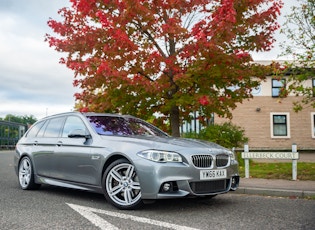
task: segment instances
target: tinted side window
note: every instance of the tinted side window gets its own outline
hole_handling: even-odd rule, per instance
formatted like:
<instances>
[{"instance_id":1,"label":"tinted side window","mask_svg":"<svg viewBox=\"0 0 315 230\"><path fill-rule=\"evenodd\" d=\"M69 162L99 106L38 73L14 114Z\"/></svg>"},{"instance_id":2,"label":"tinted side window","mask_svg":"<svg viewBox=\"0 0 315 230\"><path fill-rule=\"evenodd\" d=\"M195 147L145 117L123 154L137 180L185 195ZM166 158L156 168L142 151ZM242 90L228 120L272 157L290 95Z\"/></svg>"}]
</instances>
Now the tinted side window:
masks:
<instances>
[{"instance_id":1,"label":"tinted side window","mask_svg":"<svg viewBox=\"0 0 315 230\"><path fill-rule=\"evenodd\" d=\"M44 135L44 133L46 129L48 123L49 123L46 119L45 123L41 128L37 134L37 137L43 137Z\"/></svg>"},{"instance_id":2,"label":"tinted side window","mask_svg":"<svg viewBox=\"0 0 315 230\"><path fill-rule=\"evenodd\" d=\"M36 137L37 134L43 125L44 123L44 121L42 121L38 123L31 127L29 131L27 132L26 136L30 138Z\"/></svg>"},{"instance_id":3,"label":"tinted side window","mask_svg":"<svg viewBox=\"0 0 315 230\"><path fill-rule=\"evenodd\" d=\"M50 119L45 131L44 136L45 137L58 137L62 126L63 125L64 117L57 117L59 118L54 118Z\"/></svg>"},{"instance_id":4,"label":"tinted side window","mask_svg":"<svg viewBox=\"0 0 315 230\"><path fill-rule=\"evenodd\" d=\"M63 130L62 135L62 137L68 137L68 135L71 131L79 129L84 130L86 132L87 132L86 127L82 120L78 117L74 116L71 116L67 117Z\"/></svg>"}]
</instances>

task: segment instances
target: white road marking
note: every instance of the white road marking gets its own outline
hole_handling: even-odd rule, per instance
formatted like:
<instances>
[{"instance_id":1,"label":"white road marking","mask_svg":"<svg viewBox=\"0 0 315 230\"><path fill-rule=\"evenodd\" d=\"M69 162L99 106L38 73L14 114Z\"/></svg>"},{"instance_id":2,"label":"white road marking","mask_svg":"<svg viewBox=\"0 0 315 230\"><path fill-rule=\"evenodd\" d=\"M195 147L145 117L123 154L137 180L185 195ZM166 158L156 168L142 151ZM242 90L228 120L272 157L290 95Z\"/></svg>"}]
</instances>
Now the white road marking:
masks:
<instances>
[{"instance_id":1,"label":"white road marking","mask_svg":"<svg viewBox=\"0 0 315 230\"><path fill-rule=\"evenodd\" d=\"M65 203L80 214L87 219L93 224L103 230L116 230L120 229L118 228L104 220L104 219L100 217L96 214L94 213L104 214L110 216L129 220L142 223L154 225L161 227L178 230L199 230L199 229L187 227L185 226L177 225L165 222L154 220L142 217L139 217L121 213L92 208L73 204L67 203Z\"/></svg>"}]
</instances>

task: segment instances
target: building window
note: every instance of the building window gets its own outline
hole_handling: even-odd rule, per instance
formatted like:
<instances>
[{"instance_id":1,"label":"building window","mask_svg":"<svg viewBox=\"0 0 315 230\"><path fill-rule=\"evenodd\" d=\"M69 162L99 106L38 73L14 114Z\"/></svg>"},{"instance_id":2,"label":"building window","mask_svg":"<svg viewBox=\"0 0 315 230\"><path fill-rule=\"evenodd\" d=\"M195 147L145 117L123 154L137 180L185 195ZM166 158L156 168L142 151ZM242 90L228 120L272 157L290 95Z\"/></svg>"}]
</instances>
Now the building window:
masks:
<instances>
[{"instance_id":1,"label":"building window","mask_svg":"<svg viewBox=\"0 0 315 230\"><path fill-rule=\"evenodd\" d=\"M311 113L311 121L312 127L311 125L312 138L315 138L315 113L313 113L315 112Z\"/></svg>"},{"instance_id":2,"label":"building window","mask_svg":"<svg viewBox=\"0 0 315 230\"><path fill-rule=\"evenodd\" d=\"M281 88L285 87L285 79L277 80L279 79L272 79L272 97L278 97L280 96Z\"/></svg>"},{"instance_id":3,"label":"building window","mask_svg":"<svg viewBox=\"0 0 315 230\"><path fill-rule=\"evenodd\" d=\"M290 138L290 120L289 113L271 113L271 137L274 138Z\"/></svg>"}]
</instances>

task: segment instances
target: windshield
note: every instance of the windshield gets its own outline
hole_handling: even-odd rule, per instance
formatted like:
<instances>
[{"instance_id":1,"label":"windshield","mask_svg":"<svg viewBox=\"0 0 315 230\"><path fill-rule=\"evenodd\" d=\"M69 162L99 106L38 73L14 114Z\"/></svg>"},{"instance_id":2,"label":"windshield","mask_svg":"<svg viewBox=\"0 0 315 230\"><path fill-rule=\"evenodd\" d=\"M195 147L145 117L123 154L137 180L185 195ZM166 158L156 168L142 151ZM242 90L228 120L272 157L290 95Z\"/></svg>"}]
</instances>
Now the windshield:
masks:
<instances>
[{"instance_id":1,"label":"windshield","mask_svg":"<svg viewBox=\"0 0 315 230\"><path fill-rule=\"evenodd\" d=\"M142 120L135 118L129 118L110 116L87 116L87 118L96 132L101 135L107 135L130 136L136 135L147 136L161 136L166 137L168 135L154 126Z\"/></svg>"}]
</instances>

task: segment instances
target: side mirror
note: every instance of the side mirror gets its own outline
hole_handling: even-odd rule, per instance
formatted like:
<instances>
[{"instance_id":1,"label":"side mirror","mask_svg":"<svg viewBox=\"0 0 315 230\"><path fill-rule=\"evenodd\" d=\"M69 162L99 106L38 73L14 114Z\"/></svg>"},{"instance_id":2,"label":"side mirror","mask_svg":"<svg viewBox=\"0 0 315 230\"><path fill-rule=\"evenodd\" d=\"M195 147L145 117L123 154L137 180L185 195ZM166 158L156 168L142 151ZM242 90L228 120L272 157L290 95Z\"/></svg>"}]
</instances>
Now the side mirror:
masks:
<instances>
[{"instance_id":1,"label":"side mirror","mask_svg":"<svg viewBox=\"0 0 315 230\"><path fill-rule=\"evenodd\" d=\"M79 129L74 129L76 130L72 130L68 135L69 138L81 138L90 139L91 137L91 135L86 133L85 130Z\"/></svg>"}]
</instances>

